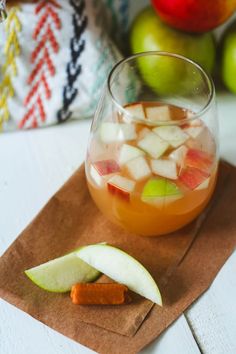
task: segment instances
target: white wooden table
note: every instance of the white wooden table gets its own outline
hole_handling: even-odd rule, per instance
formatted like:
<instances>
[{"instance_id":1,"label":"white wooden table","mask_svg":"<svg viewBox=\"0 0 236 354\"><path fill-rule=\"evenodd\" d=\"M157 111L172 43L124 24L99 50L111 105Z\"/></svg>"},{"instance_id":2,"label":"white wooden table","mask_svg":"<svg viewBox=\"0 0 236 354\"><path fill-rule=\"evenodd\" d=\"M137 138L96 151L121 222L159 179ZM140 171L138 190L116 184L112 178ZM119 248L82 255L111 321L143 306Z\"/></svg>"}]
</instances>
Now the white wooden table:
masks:
<instances>
[{"instance_id":1,"label":"white wooden table","mask_svg":"<svg viewBox=\"0 0 236 354\"><path fill-rule=\"evenodd\" d=\"M90 121L79 121L40 130L2 134L0 138L0 254L2 254L48 200L76 169L84 159L89 131ZM199 353L214 354L236 354L236 278L235 274L236 264L236 253L234 253L224 266L208 291L166 331L163 335L144 350L142 354L195 354ZM5 302L0 300L0 354L66 354L93 353L92 351L61 335ZM227 94L218 96L218 102L220 125L221 156L232 164L236 165L236 97Z\"/></svg>"}]
</instances>

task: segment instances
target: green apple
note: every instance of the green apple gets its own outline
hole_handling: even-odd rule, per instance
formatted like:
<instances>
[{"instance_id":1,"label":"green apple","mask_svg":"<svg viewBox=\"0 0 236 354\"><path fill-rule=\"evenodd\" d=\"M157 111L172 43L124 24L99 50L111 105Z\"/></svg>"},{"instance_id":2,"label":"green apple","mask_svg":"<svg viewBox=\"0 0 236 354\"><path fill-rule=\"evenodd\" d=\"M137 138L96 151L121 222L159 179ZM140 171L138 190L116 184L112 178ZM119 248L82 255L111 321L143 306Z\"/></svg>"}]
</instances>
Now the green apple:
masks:
<instances>
[{"instance_id":1,"label":"green apple","mask_svg":"<svg viewBox=\"0 0 236 354\"><path fill-rule=\"evenodd\" d=\"M151 7L147 7L138 14L131 27L130 36L131 49L133 54L148 51L165 51L180 54L195 61L203 67L206 71L211 72L213 69L215 58L215 44L213 36L209 33L203 34L188 34L171 28L162 21ZM160 94L172 94L181 91L181 84L183 90L188 91L188 86L191 82L189 78L190 70L188 73L189 67L180 60L175 60L171 58L154 57L143 57L139 59L138 64L142 75L147 84L154 90ZM199 73L195 72L192 76L192 81L199 82Z\"/></svg>"},{"instance_id":2,"label":"green apple","mask_svg":"<svg viewBox=\"0 0 236 354\"><path fill-rule=\"evenodd\" d=\"M141 200L149 204L155 205L158 206L163 206L164 204L165 203L172 202L183 197L182 193L178 187L174 182L170 182L168 179L164 178L151 178L145 185L142 193Z\"/></svg>"},{"instance_id":3,"label":"green apple","mask_svg":"<svg viewBox=\"0 0 236 354\"><path fill-rule=\"evenodd\" d=\"M234 22L227 30L223 37L222 44L222 68L221 72L223 81L224 82L226 86L231 92L236 93L236 22Z\"/></svg>"},{"instance_id":4,"label":"green apple","mask_svg":"<svg viewBox=\"0 0 236 354\"><path fill-rule=\"evenodd\" d=\"M161 306L162 304L161 294L154 280L148 271L144 267L144 266L135 259L120 249L107 245L98 244L94 245L86 246L77 251L77 255L80 259L87 263L92 267L95 268L117 282L126 285L131 290Z\"/></svg>"},{"instance_id":5,"label":"green apple","mask_svg":"<svg viewBox=\"0 0 236 354\"><path fill-rule=\"evenodd\" d=\"M25 273L32 281L34 283L45 290L52 292L66 292L71 290L72 285L83 282L90 282L95 280L100 275L99 271L90 266L79 258L77 257L77 253L79 249L78 249L64 256L55 259L30 269L26 270Z\"/></svg>"}]
</instances>

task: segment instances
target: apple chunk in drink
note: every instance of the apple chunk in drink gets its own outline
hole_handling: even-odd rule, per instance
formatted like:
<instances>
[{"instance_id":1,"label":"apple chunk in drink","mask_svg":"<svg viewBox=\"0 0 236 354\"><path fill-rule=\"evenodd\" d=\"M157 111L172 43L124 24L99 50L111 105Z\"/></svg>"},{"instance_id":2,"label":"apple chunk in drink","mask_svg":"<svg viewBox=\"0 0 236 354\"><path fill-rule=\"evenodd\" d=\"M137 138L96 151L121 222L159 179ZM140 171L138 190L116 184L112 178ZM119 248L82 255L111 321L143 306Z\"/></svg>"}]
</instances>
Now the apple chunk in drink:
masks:
<instances>
[{"instance_id":1,"label":"apple chunk in drink","mask_svg":"<svg viewBox=\"0 0 236 354\"><path fill-rule=\"evenodd\" d=\"M99 208L113 221L133 232L145 235L156 235L172 231L190 222L204 208L214 189L216 174L216 159L212 149L212 144L202 144L203 132L205 137L209 136L214 140L206 125L198 117L195 121L193 112L178 107L154 102L139 102L123 108L127 109L127 114L118 114L119 118L116 123L104 122L93 139L112 153L109 160L103 158L103 154L94 162L89 161L87 165L87 175L89 190ZM99 184L94 177L94 168L99 178ZM187 120L186 124L178 124L179 120ZM89 156L93 156L93 151L89 151ZM211 145L209 152L206 147Z\"/></svg>"}]
</instances>

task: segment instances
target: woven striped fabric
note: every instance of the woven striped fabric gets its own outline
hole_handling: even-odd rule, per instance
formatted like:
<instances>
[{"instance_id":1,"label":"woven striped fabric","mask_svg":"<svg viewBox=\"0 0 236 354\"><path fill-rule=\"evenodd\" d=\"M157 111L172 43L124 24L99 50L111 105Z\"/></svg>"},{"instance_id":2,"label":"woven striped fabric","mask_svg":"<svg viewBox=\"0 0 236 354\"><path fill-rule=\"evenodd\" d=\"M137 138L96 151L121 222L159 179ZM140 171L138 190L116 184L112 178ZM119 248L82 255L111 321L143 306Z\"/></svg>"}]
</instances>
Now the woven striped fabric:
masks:
<instances>
[{"instance_id":1,"label":"woven striped fabric","mask_svg":"<svg viewBox=\"0 0 236 354\"><path fill-rule=\"evenodd\" d=\"M21 3L9 9L7 20L0 25L0 131L34 128L59 123L73 118L84 119L92 116L96 107L103 86L109 72L116 62L122 58L121 51L128 46L127 31L131 20L134 15L147 1L137 1L139 6L134 6L135 1L129 0L42 0L35 3Z\"/></svg>"}]
</instances>

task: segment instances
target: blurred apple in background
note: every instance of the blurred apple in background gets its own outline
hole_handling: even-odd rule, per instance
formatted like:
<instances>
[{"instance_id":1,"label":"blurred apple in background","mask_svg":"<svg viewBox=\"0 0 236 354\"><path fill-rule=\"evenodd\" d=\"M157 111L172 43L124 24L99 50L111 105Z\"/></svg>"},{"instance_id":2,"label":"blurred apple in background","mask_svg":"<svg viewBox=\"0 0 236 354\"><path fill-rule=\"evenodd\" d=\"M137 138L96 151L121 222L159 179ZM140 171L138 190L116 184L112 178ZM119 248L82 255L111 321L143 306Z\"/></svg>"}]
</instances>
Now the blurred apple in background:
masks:
<instances>
[{"instance_id":1,"label":"blurred apple in background","mask_svg":"<svg viewBox=\"0 0 236 354\"><path fill-rule=\"evenodd\" d=\"M159 15L165 22L174 27L188 32L192 32L201 33L209 31L215 28L227 20L233 13L236 9L236 0L152 0L153 5Z\"/></svg>"},{"instance_id":2,"label":"blurred apple in background","mask_svg":"<svg viewBox=\"0 0 236 354\"><path fill-rule=\"evenodd\" d=\"M137 53L147 51L165 51L180 54L195 61L203 67L206 71L211 72L213 68L215 59L215 41L211 33L203 34L190 34L171 28L160 19L152 7L147 7L138 14L131 27L130 38L131 49L132 53ZM146 83L153 88L156 92L164 94L169 93L174 93L174 83L183 81L185 67L181 61L168 60L160 58L151 59L149 58L142 58L139 62L139 67L142 74L146 76ZM158 71L158 79L154 73Z\"/></svg>"},{"instance_id":3,"label":"blurred apple in background","mask_svg":"<svg viewBox=\"0 0 236 354\"><path fill-rule=\"evenodd\" d=\"M236 93L236 22L234 22L226 31L222 39L221 48L222 51L221 62L222 67L221 70L222 79L227 88L234 93Z\"/></svg>"}]
</instances>

